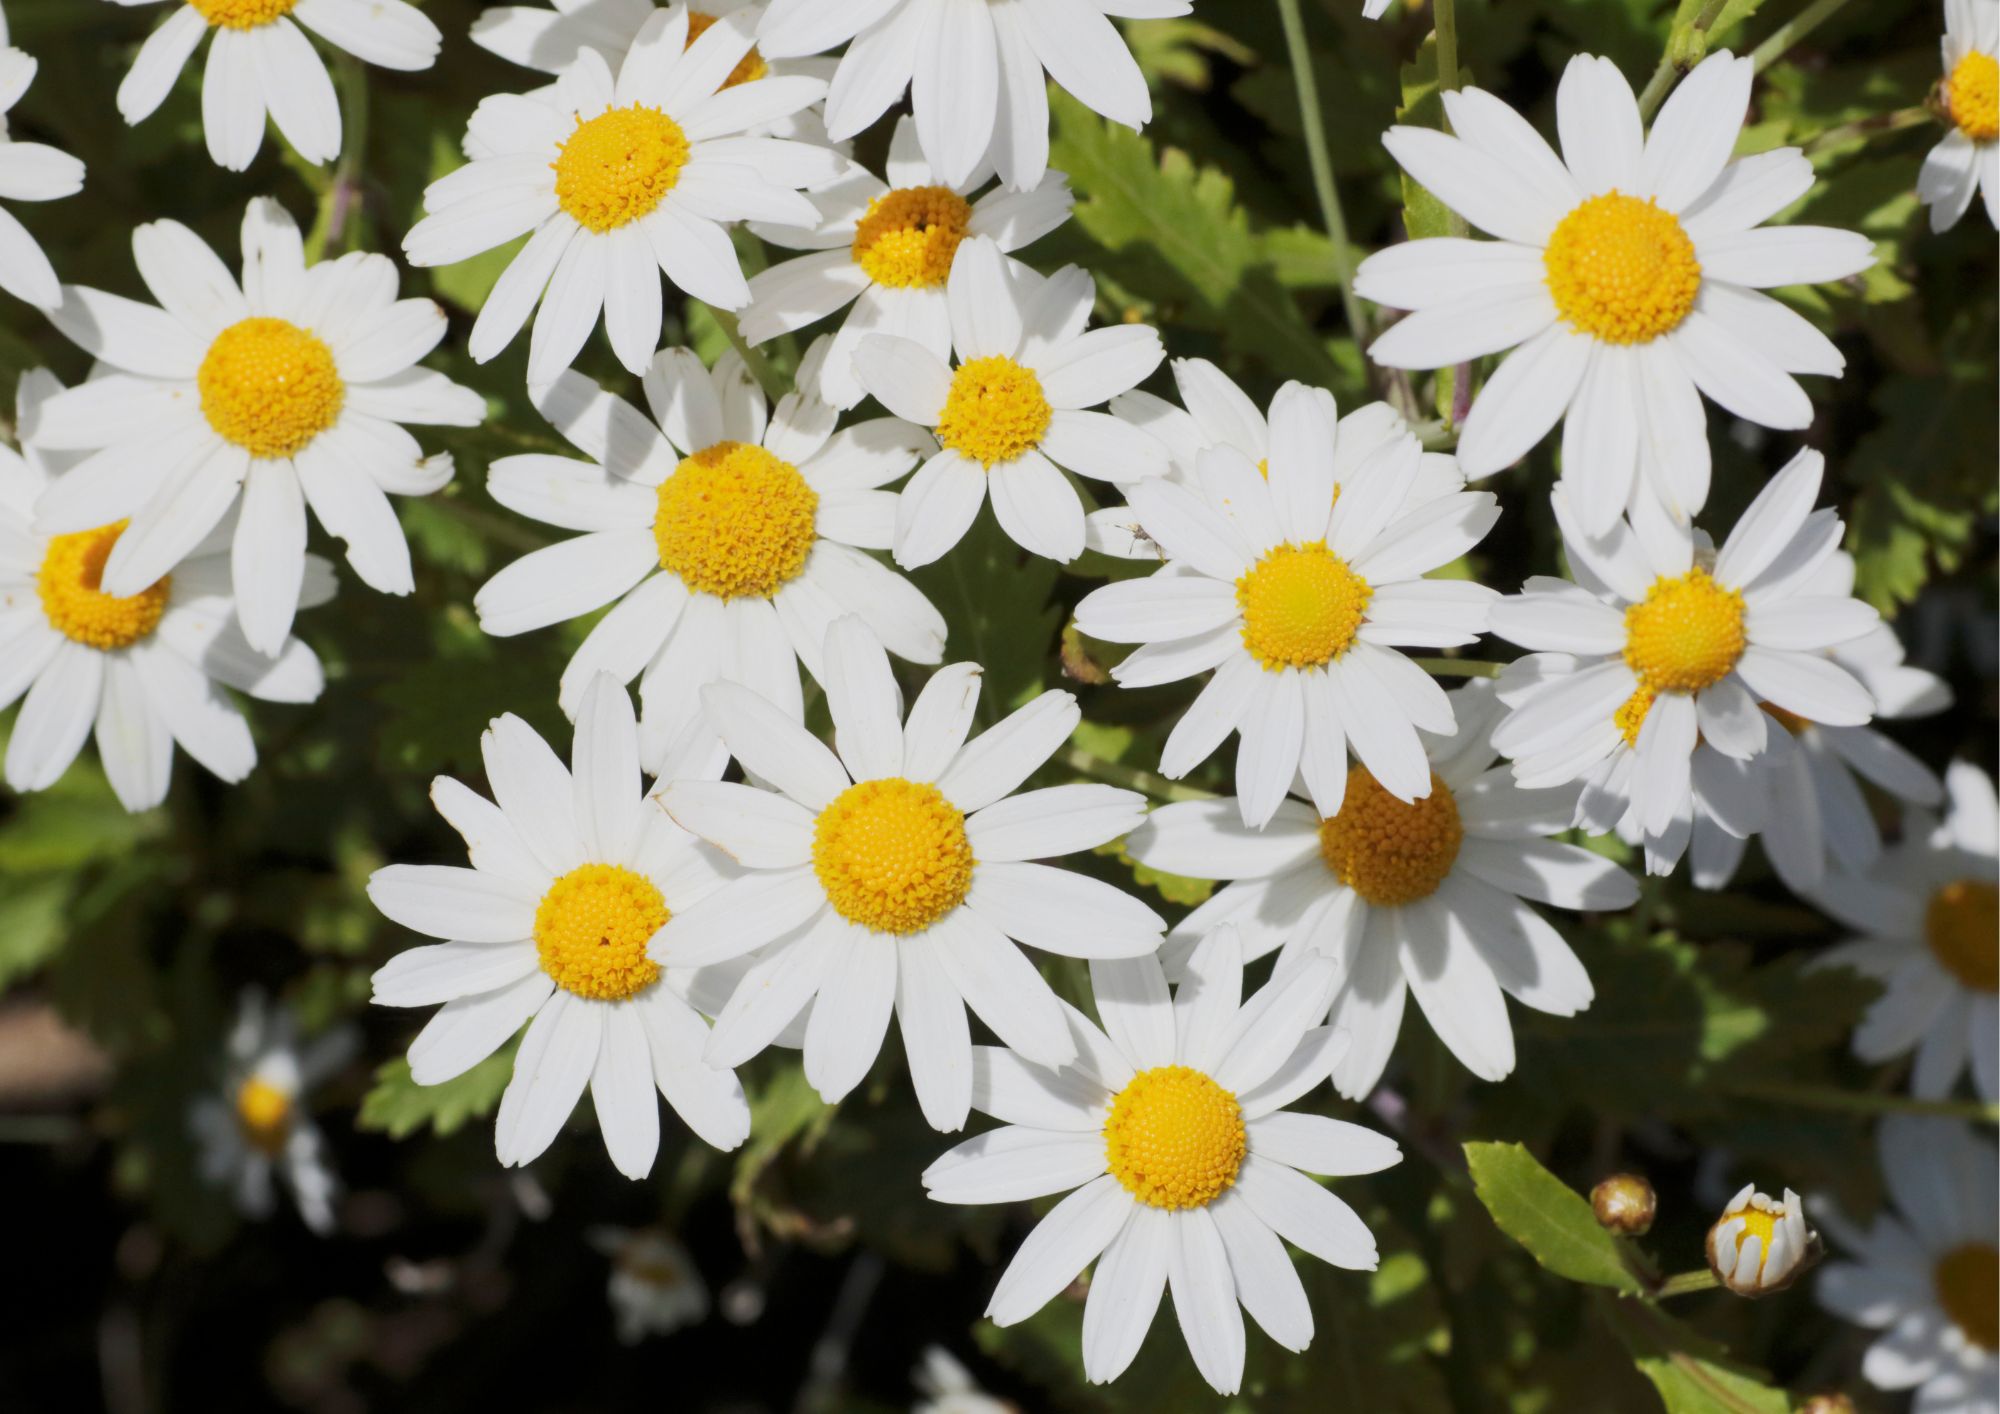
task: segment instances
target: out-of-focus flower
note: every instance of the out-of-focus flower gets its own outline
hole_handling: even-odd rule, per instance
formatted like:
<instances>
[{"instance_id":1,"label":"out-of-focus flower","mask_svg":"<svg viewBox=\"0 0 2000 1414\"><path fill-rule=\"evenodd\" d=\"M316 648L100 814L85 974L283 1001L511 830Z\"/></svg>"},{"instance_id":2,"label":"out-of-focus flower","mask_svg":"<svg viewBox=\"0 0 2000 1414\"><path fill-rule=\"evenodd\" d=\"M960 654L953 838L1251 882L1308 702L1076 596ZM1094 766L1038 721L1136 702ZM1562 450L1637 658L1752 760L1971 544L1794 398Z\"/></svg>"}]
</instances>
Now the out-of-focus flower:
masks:
<instances>
[{"instance_id":1,"label":"out-of-focus flower","mask_svg":"<svg viewBox=\"0 0 2000 1414\"><path fill-rule=\"evenodd\" d=\"M972 1374L950 1351L939 1345L930 1345L924 1350L921 1364L912 1372L912 1379L921 1397L912 1405L912 1414L1017 1414L1016 1405L988 1394L980 1388Z\"/></svg>"},{"instance_id":2,"label":"out-of-focus flower","mask_svg":"<svg viewBox=\"0 0 2000 1414\"><path fill-rule=\"evenodd\" d=\"M708 1288L687 1249L672 1234L655 1227L632 1229L606 1225L592 1228L587 1235L592 1245L610 1260L607 1295L619 1340L626 1345L636 1344L651 1336L665 1335L707 1319L711 1305Z\"/></svg>"}]
</instances>

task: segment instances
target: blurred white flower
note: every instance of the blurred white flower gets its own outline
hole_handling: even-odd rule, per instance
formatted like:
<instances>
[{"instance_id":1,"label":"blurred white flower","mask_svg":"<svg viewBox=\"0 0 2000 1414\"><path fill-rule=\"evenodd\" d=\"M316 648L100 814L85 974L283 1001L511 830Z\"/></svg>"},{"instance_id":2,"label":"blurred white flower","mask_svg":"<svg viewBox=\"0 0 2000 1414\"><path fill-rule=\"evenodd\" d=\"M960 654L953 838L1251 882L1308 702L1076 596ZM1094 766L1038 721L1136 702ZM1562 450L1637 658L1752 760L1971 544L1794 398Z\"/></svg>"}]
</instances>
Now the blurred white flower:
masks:
<instances>
[{"instance_id":1,"label":"blurred white flower","mask_svg":"<svg viewBox=\"0 0 2000 1414\"><path fill-rule=\"evenodd\" d=\"M673 1235L654 1227L631 1229L606 1225L591 1228L588 1234L591 1244L611 1261L607 1292L619 1341L630 1346L654 1335L665 1335L707 1319L711 1304L708 1289L686 1248Z\"/></svg>"}]
</instances>

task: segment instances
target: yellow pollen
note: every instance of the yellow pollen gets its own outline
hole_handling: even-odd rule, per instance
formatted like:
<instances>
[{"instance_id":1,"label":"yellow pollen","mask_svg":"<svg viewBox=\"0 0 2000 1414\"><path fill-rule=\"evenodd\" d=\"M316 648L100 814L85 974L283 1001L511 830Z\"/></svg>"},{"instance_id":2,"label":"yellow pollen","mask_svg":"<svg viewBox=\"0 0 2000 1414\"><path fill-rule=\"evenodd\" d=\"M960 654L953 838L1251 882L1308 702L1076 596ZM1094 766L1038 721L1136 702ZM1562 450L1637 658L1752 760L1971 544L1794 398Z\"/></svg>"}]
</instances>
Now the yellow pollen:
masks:
<instances>
[{"instance_id":1,"label":"yellow pollen","mask_svg":"<svg viewBox=\"0 0 2000 1414\"><path fill-rule=\"evenodd\" d=\"M815 825L813 852L815 870L830 903L843 918L879 933L905 935L923 931L961 903L968 892L976 862L965 829L963 816L934 785L893 777L864 781L849 787L820 812Z\"/></svg>"},{"instance_id":2,"label":"yellow pollen","mask_svg":"<svg viewBox=\"0 0 2000 1414\"><path fill-rule=\"evenodd\" d=\"M877 284L900 288L936 288L946 284L957 249L966 236L972 208L966 200L942 185L894 189L873 200L857 226L852 245L853 258Z\"/></svg>"},{"instance_id":3,"label":"yellow pollen","mask_svg":"<svg viewBox=\"0 0 2000 1414\"><path fill-rule=\"evenodd\" d=\"M2000 992L2000 889L1989 883L1976 880L1961 880L1944 885L1934 893L1925 912L1926 941L1941 965L1967 987L1989 993Z\"/></svg>"},{"instance_id":4,"label":"yellow pollen","mask_svg":"<svg viewBox=\"0 0 2000 1414\"><path fill-rule=\"evenodd\" d=\"M675 186L689 155L689 143L680 125L657 108L638 104L610 109L587 121L579 120L577 128L562 145L554 164L556 194L560 207L585 228L601 234L648 215Z\"/></svg>"},{"instance_id":5,"label":"yellow pollen","mask_svg":"<svg viewBox=\"0 0 2000 1414\"><path fill-rule=\"evenodd\" d=\"M196 374L203 415L217 435L263 459L293 456L335 423L344 404L345 388L331 351L314 333L277 318L254 316L231 325L214 338Z\"/></svg>"},{"instance_id":6,"label":"yellow pollen","mask_svg":"<svg viewBox=\"0 0 2000 1414\"><path fill-rule=\"evenodd\" d=\"M1135 1198L1151 1206L1171 1211L1206 1206L1234 1185L1248 1146L1238 1098L1205 1074L1180 1064L1139 1071L1114 1099L1103 1129L1108 1169Z\"/></svg>"},{"instance_id":7,"label":"yellow pollen","mask_svg":"<svg viewBox=\"0 0 2000 1414\"><path fill-rule=\"evenodd\" d=\"M1744 628L1745 605L1741 593L1718 586L1706 570L1695 568L1681 576L1657 578L1644 600L1629 606L1625 616L1627 643L1622 656L1644 686L1656 692L1694 693L1719 681L1735 667L1747 644Z\"/></svg>"},{"instance_id":8,"label":"yellow pollen","mask_svg":"<svg viewBox=\"0 0 2000 1414\"><path fill-rule=\"evenodd\" d=\"M123 649L146 637L157 627L167 603L171 579L168 575L134 596L118 597L104 593L100 587L104 567L127 521L51 538L36 577L37 591L49 624L71 640L101 650Z\"/></svg>"},{"instance_id":9,"label":"yellow pollen","mask_svg":"<svg viewBox=\"0 0 2000 1414\"><path fill-rule=\"evenodd\" d=\"M1363 765L1350 767L1339 813L1319 823L1320 854L1327 870L1372 905L1391 908L1430 896L1452 871L1464 835L1453 793L1433 772L1430 795L1408 804L1389 793Z\"/></svg>"},{"instance_id":10,"label":"yellow pollen","mask_svg":"<svg viewBox=\"0 0 2000 1414\"><path fill-rule=\"evenodd\" d=\"M1657 696L1656 692L1642 684L1619 708L1614 715L1614 722L1627 746L1636 749L1644 723Z\"/></svg>"},{"instance_id":11,"label":"yellow pollen","mask_svg":"<svg viewBox=\"0 0 2000 1414\"><path fill-rule=\"evenodd\" d=\"M1783 727L1794 737L1799 736L1814 725L1810 720L1769 702L1763 702L1759 704L1764 712Z\"/></svg>"},{"instance_id":12,"label":"yellow pollen","mask_svg":"<svg viewBox=\"0 0 2000 1414\"><path fill-rule=\"evenodd\" d=\"M242 1082L235 1095L235 1109L240 1132L249 1145L268 1157L275 1157L284 1151L291 1123L292 1099L287 1092L261 1078L254 1076Z\"/></svg>"},{"instance_id":13,"label":"yellow pollen","mask_svg":"<svg viewBox=\"0 0 2000 1414\"><path fill-rule=\"evenodd\" d=\"M1723 1222L1741 1218L1745 1228L1736 1240L1739 1246L1753 1236L1761 1239L1757 1272L1760 1277L1769 1258L1773 1239L1782 1213L1759 1208L1749 1206L1724 1214Z\"/></svg>"},{"instance_id":14,"label":"yellow pollen","mask_svg":"<svg viewBox=\"0 0 2000 1414\"><path fill-rule=\"evenodd\" d=\"M1052 413L1036 373L1003 354L970 360L958 367L936 432L939 442L988 467L1011 460L1036 446L1048 428Z\"/></svg>"},{"instance_id":15,"label":"yellow pollen","mask_svg":"<svg viewBox=\"0 0 2000 1414\"><path fill-rule=\"evenodd\" d=\"M297 0L187 0L190 5L211 27L247 30L267 26L294 10Z\"/></svg>"},{"instance_id":16,"label":"yellow pollen","mask_svg":"<svg viewBox=\"0 0 2000 1414\"><path fill-rule=\"evenodd\" d=\"M1945 85L1946 107L1952 122L1968 137L1977 142L1991 142L2000 136L2000 62L1993 56L1975 51L1967 54L1954 68Z\"/></svg>"},{"instance_id":17,"label":"yellow pollen","mask_svg":"<svg viewBox=\"0 0 2000 1414\"><path fill-rule=\"evenodd\" d=\"M1947 1253L1938 1263L1933 1273L1940 1307L1971 1343L1988 1352L2000 1350L2000 1250L1989 1244L1975 1242L1962 1245Z\"/></svg>"},{"instance_id":18,"label":"yellow pollen","mask_svg":"<svg viewBox=\"0 0 2000 1414\"><path fill-rule=\"evenodd\" d=\"M661 969L647 955L647 943L671 917L659 889L640 874L616 864L584 864L553 881L536 909L534 934L542 969L558 986L578 997L615 1002L629 998L655 983Z\"/></svg>"},{"instance_id":19,"label":"yellow pollen","mask_svg":"<svg viewBox=\"0 0 2000 1414\"><path fill-rule=\"evenodd\" d=\"M739 62L720 86L723 90L764 78L769 72L768 65L754 45ZM689 25L686 43L689 47L718 20L718 16L691 10L689 14Z\"/></svg>"},{"instance_id":20,"label":"yellow pollen","mask_svg":"<svg viewBox=\"0 0 2000 1414\"><path fill-rule=\"evenodd\" d=\"M1343 656L1354 640L1372 596L1372 587L1320 541L1303 544L1284 544L1268 552L1236 582L1236 599L1243 618L1241 634L1245 649L1269 671L1318 666Z\"/></svg>"},{"instance_id":21,"label":"yellow pollen","mask_svg":"<svg viewBox=\"0 0 2000 1414\"><path fill-rule=\"evenodd\" d=\"M1659 208L1651 198L1643 200L1613 191L1584 201L1564 217L1550 237L1544 256L1547 283L1561 316L1575 329L1614 344L1645 343L1676 328L1691 310L1700 287L1701 271L1693 244L1673 214Z\"/></svg>"},{"instance_id":22,"label":"yellow pollen","mask_svg":"<svg viewBox=\"0 0 2000 1414\"><path fill-rule=\"evenodd\" d=\"M654 532L660 563L691 590L724 599L768 597L802 572L816 539L817 494L793 466L758 446L724 441L686 457L658 489Z\"/></svg>"}]
</instances>

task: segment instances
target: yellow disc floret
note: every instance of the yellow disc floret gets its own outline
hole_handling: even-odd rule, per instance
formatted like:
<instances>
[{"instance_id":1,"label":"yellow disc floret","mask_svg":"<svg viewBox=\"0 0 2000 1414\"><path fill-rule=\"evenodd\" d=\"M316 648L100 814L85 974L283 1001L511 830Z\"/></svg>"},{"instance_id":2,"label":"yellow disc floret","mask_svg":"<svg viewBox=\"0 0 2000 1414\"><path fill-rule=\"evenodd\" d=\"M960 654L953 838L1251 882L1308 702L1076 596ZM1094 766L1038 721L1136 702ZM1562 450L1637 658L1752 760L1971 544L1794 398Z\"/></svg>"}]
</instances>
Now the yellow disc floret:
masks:
<instances>
[{"instance_id":1,"label":"yellow disc floret","mask_svg":"<svg viewBox=\"0 0 2000 1414\"><path fill-rule=\"evenodd\" d=\"M1614 722L1622 738L1628 746L1636 749L1644 723L1657 696L1654 690L1642 684L1618 709L1614 715Z\"/></svg>"},{"instance_id":2,"label":"yellow disc floret","mask_svg":"<svg viewBox=\"0 0 2000 1414\"><path fill-rule=\"evenodd\" d=\"M585 864L554 880L535 910L534 934L542 970L561 988L582 998L613 1001L628 999L656 982L661 970L647 955L648 941L669 921L670 913L658 888L643 876L620 865Z\"/></svg>"},{"instance_id":3,"label":"yellow disc floret","mask_svg":"<svg viewBox=\"0 0 2000 1414\"><path fill-rule=\"evenodd\" d=\"M1454 794L1434 773L1429 795L1408 804L1388 792L1365 766L1350 767L1340 811L1319 826L1320 854L1327 869L1371 905L1391 908L1430 896L1450 874L1464 836Z\"/></svg>"},{"instance_id":4,"label":"yellow disc floret","mask_svg":"<svg viewBox=\"0 0 2000 1414\"><path fill-rule=\"evenodd\" d=\"M554 163L556 196L562 209L584 227L600 234L650 214L676 185L689 154L689 143L680 125L657 108L638 104L610 109L578 126L563 144Z\"/></svg>"},{"instance_id":5,"label":"yellow disc floret","mask_svg":"<svg viewBox=\"0 0 2000 1414\"><path fill-rule=\"evenodd\" d=\"M1934 1274L1939 1303L1945 1313L1972 1344L1988 1352L2000 1350L2000 1250L1988 1243L1972 1242L1955 1247L1938 1262Z\"/></svg>"},{"instance_id":6,"label":"yellow disc floret","mask_svg":"<svg viewBox=\"0 0 2000 1414\"><path fill-rule=\"evenodd\" d=\"M1676 328L1692 308L1701 283L1701 270L1693 244L1675 216L1648 198L1643 200L1614 191L1585 200L1558 223L1544 251L1546 280L1560 314L1575 329L1614 344L1645 343Z\"/></svg>"},{"instance_id":7,"label":"yellow disc floret","mask_svg":"<svg viewBox=\"0 0 2000 1414\"><path fill-rule=\"evenodd\" d=\"M1035 372L1005 355L973 359L956 369L946 404L936 430L939 442L988 467L1011 460L1036 446L1048 428L1053 413Z\"/></svg>"},{"instance_id":8,"label":"yellow disc floret","mask_svg":"<svg viewBox=\"0 0 2000 1414\"><path fill-rule=\"evenodd\" d=\"M935 288L945 285L958 247L966 237L972 209L965 199L943 185L893 189L874 199L857 225L852 245L852 257L877 284L900 288Z\"/></svg>"},{"instance_id":9,"label":"yellow disc floret","mask_svg":"<svg viewBox=\"0 0 2000 1414\"><path fill-rule=\"evenodd\" d=\"M336 422L344 403L345 387L329 347L313 333L281 319L255 315L231 325L214 338L196 374L202 410L211 428L221 437L263 459L293 456Z\"/></svg>"},{"instance_id":10,"label":"yellow disc floret","mask_svg":"<svg viewBox=\"0 0 2000 1414\"><path fill-rule=\"evenodd\" d=\"M1764 1267L1770 1256L1772 1243L1779 1221L1784 1215L1780 1210L1747 1206L1724 1214L1723 1224L1740 1218L1745 1226L1737 1239L1738 1248L1754 1235L1760 1242L1757 1275L1761 1277Z\"/></svg>"},{"instance_id":11,"label":"yellow disc floret","mask_svg":"<svg viewBox=\"0 0 2000 1414\"><path fill-rule=\"evenodd\" d=\"M291 1124L293 1102L289 1092L261 1077L253 1076L241 1084L235 1095L235 1110L239 1131L246 1143L268 1157L275 1157L284 1151Z\"/></svg>"},{"instance_id":12,"label":"yellow disc floret","mask_svg":"<svg viewBox=\"0 0 2000 1414\"><path fill-rule=\"evenodd\" d=\"M769 69L759 50L753 45L722 83L721 88L726 89L763 78L768 74ZM691 10L689 14L689 25L686 43L689 47L718 20L719 16Z\"/></svg>"},{"instance_id":13,"label":"yellow disc floret","mask_svg":"<svg viewBox=\"0 0 2000 1414\"><path fill-rule=\"evenodd\" d=\"M1235 1096L1205 1074L1180 1064L1142 1070L1116 1095L1103 1128L1108 1169L1138 1201L1170 1211L1206 1206L1233 1186L1248 1147L1241 1108Z\"/></svg>"},{"instance_id":14,"label":"yellow disc floret","mask_svg":"<svg viewBox=\"0 0 2000 1414\"><path fill-rule=\"evenodd\" d=\"M1236 581L1236 599L1242 615L1241 637L1246 650L1269 671L1320 666L1343 655L1353 642L1372 596L1372 587L1320 541L1303 544L1284 544L1270 551Z\"/></svg>"},{"instance_id":15,"label":"yellow disc floret","mask_svg":"<svg viewBox=\"0 0 2000 1414\"><path fill-rule=\"evenodd\" d=\"M1719 586L1705 569L1695 568L1680 576L1657 578L1644 600L1627 607L1625 618L1627 640L1623 657L1644 686L1656 692L1697 692L1718 682L1734 668L1747 644L1744 626L1745 604L1740 592Z\"/></svg>"},{"instance_id":16,"label":"yellow disc floret","mask_svg":"<svg viewBox=\"0 0 2000 1414\"><path fill-rule=\"evenodd\" d=\"M880 933L903 936L925 930L963 901L969 889L976 861L965 830L964 817L934 785L892 777L864 781L849 787L821 811L815 824L813 854L815 870L830 903L844 919Z\"/></svg>"},{"instance_id":17,"label":"yellow disc floret","mask_svg":"<svg viewBox=\"0 0 2000 1414\"><path fill-rule=\"evenodd\" d=\"M1961 880L1946 884L1934 893L1925 911L1926 940L1940 964L1968 988L1991 993L2000 991L2000 888L1980 880Z\"/></svg>"},{"instance_id":18,"label":"yellow disc floret","mask_svg":"<svg viewBox=\"0 0 2000 1414\"><path fill-rule=\"evenodd\" d=\"M103 651L128 647L150 634L157 627L168 601L171 577L164 577L134 596L118 597L104 593L100 587L105 565L127 521L51 538L36 577L37 591L49 624L71 640Z\"/></svg>"},{"instance_id":19,"label":"yellow disc floret","mask_svg":"<svg viewBox=\"0 0 2000 1414\"><path fill-rule=\"evenodd\" d=\"M268 25L289 14L295 7L297 0L187 0L198 15L212 27L242 30L256 29Z\"/></svg>"},{"instance_id":20,"label":"yellow disc floret","mask_svg":"<svg viewBox=\"0 0 2000 1414\"><path fill-rule=\"evenodd\" d=\"M760 447L736 442L721 442L685 458L658 489L654 534L662 567L680 578L690 590L725 599L769 596L802 572L815 542L818 495L793 466Z\"/></svg>"},{"instance_id":21,"label":"yellow disc floret","mask_svg":"<svg viewBox=\"0 0 2000 1414\"><path fill-rule=\"evenodd\" d=\"M1991 142L2000 136L2000 64L1994 56L1973 50L1959 61L1946 81L1944 97L1950 120L1969 138L1979 143Z\"/></svg>"}]
</instances>

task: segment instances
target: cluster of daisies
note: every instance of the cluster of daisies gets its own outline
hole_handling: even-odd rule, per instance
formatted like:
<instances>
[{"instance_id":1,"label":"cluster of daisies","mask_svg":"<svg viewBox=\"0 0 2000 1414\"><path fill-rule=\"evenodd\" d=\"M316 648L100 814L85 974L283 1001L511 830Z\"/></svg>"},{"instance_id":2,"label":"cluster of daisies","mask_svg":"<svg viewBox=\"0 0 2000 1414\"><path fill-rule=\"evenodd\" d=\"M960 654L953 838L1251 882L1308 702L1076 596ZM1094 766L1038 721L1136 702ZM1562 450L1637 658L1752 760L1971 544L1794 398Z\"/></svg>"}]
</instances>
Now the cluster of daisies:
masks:
<instances>
[{"instance_id":1,"label":"cluster of daisies","mask_svg":"<svg viewBox=\"0 0 2000 1414\"><path fill-rule=\"evenodd\" d=\"M447 266L524 237L479 310L468 347L482 363L528 333L530 400L576 455L511 455L487 470L498 503L568 534L497 572L474 601L484 631L508 637L599 614L559 680L569 757L508 714L482 737L488 795L440 777L431 793L470 864L391 864L368 887L386 917L428 938L374 975L377 1004L435 1010L408 1051L417 1084L448 1082L519 1038L495 1133L503 1164L542 1155L587 1092L613 1165L643 1178L661 1147L660 1099L700 1141L731 1149L751 1127L738 1068L772 1046L800 1049L809 1083L836 1103L872 1072L893 1021L921 1113L941 1133L995 1119L922 1172L933 1200L978 1205L1062 1196L1011 1259L988 1314L1024 1320L1097 1262L1082 1320L1086 1372L1109 1381L1131 1363L1167 1290L1194 1363L1220 1392L1241 1382L1247 1313L1280 1346L1304 1349L1314 1320L1285 1242L1342 1268L1373 1269L1377 1246L1355 1211L1311 1177L1372 1173L1400 1157L1380 1133L1289 1107L1322 1084L1360 1099L1383 1077L1410 997L1454 1057L1489 1082L1516 1066L1509 1002L1567 1017L1591 1005L1591 977L1547 913L1625 909L1640 887L1596 834L1719 888L1757 835L1781 878L1865 935L1831 957L1887 982L1854 1045L1870 1061L1913 1053L1916 1092L2000 1094L1994 788L1969 765L1940 780L1870 723L1940 710L1946 694L1858 599L1814 451L1778 472L1718 545L1699 524L1711 481L1704 399L1765 428L1802 430L1814 416L1799 375L1839 376L1839 350L1764 288L1845 279L1873 261L1869 240L1837 229L1763 225L1814 183L1796 148L1734 158L1754 66L1724 51L1689 73L1647 132L1628 82L1607 59L1574 58L1558 91L1559 154L1513 109L1477 88L1444 95L1452 132L1393 127L1384 142L1409 174L1491 239L1415 239L1368 258L1357 288L1400 318L1367 351L1384 368L1443 369L1507 351L1447 456L1381 402L1353 409L1293 382L1262 408L1206 361L1173 361L1178 403L1138 389L1167 358L1156 330L1094 324L1090 274L1033 269L1017 255L1070 216L1067 178L1049 168L1047 78L1129 127L1151 117L1145 80L1110 18L1183 15L1188 0L701 0L489 9L472 38L545 81L482 101L402 247L411 266ZM261 197L246 208L238 269L173 220L139 227L132 254L152 304L60 282L28 235L0 212L0 286L35 304L97 363L82 385L22 379L18 452L0 451L0 704L23 698L4 766L17 790L51 785L93 734L113 789L135 811L165 797L175 745L226 781L253 768L252 736L228 692L309 703L324 683L293 618L333 595L333 567L307 550L309 509L368 588L409 594L413 565L390 498L438 492L454 470L406 427L478 425L482 397L423 366L447 322L379 253L311 262L293 217ZM1129 650L1110 671L1123 689L1203 680L1167 735L1157 769L1178 780L1236 737L1235 794L1162 806L1109 784L1029 785L1080 723L1070 692L991 703L977 662L946 662L948 623L904 572L951 555L985 505L1023 552L1067 564L1088 551L1137 563L1077 606L1082 634ZM130 122L152 113L205 39L202 118L215 162L247 168L270 120L308 162L341 151L340 104L307 34L383 68L427 68L440 35L402 0L186 0L145 42L117 100ZM307 1057L256 1007L238 1030L227 1095L197 1117L215 1172L260 1202L276 1169L322 1225L332 1184L299 1095L328 1057ZM1940 225L1995 188L1995 3L1950 0L1941 102L1954 127L1919 180ZM1503 595L1462 573L1501 510L1474 482L1517 461L1561 423L1561 480L1552 497L1569 571ZM1135 896L1061 861L1120 841L1144 865L1226 884L1174 929ZM47 147L0 144L0 195L43 200L76 190L82 168ZM711 305L740 347L714 364L659 342L669 294ZM1528 651L1497 676L1445 691L1435 658L1491 635ZM1992 1348L1941 1274L1928 1298L1987 1359L1892 1373L1992 1383ZM599 326L644 408L571 368ZM784 396L767 397L758 344L816 334ZM1094 1019L1049 986L1041 955L1083 963ZM908 94L877 173L848 146ZM1886 847L1862 781L1910 808L1897 843ZM797 253L745 277L733 232ZM0 108L33 77L33 60L2 50ZM808 682L833 721L830 744L806 726ZM892 658L932 671L907 703ZM1780 1206L1738 1220L1770 1244Z\"/></svg>"}]
</instances>

